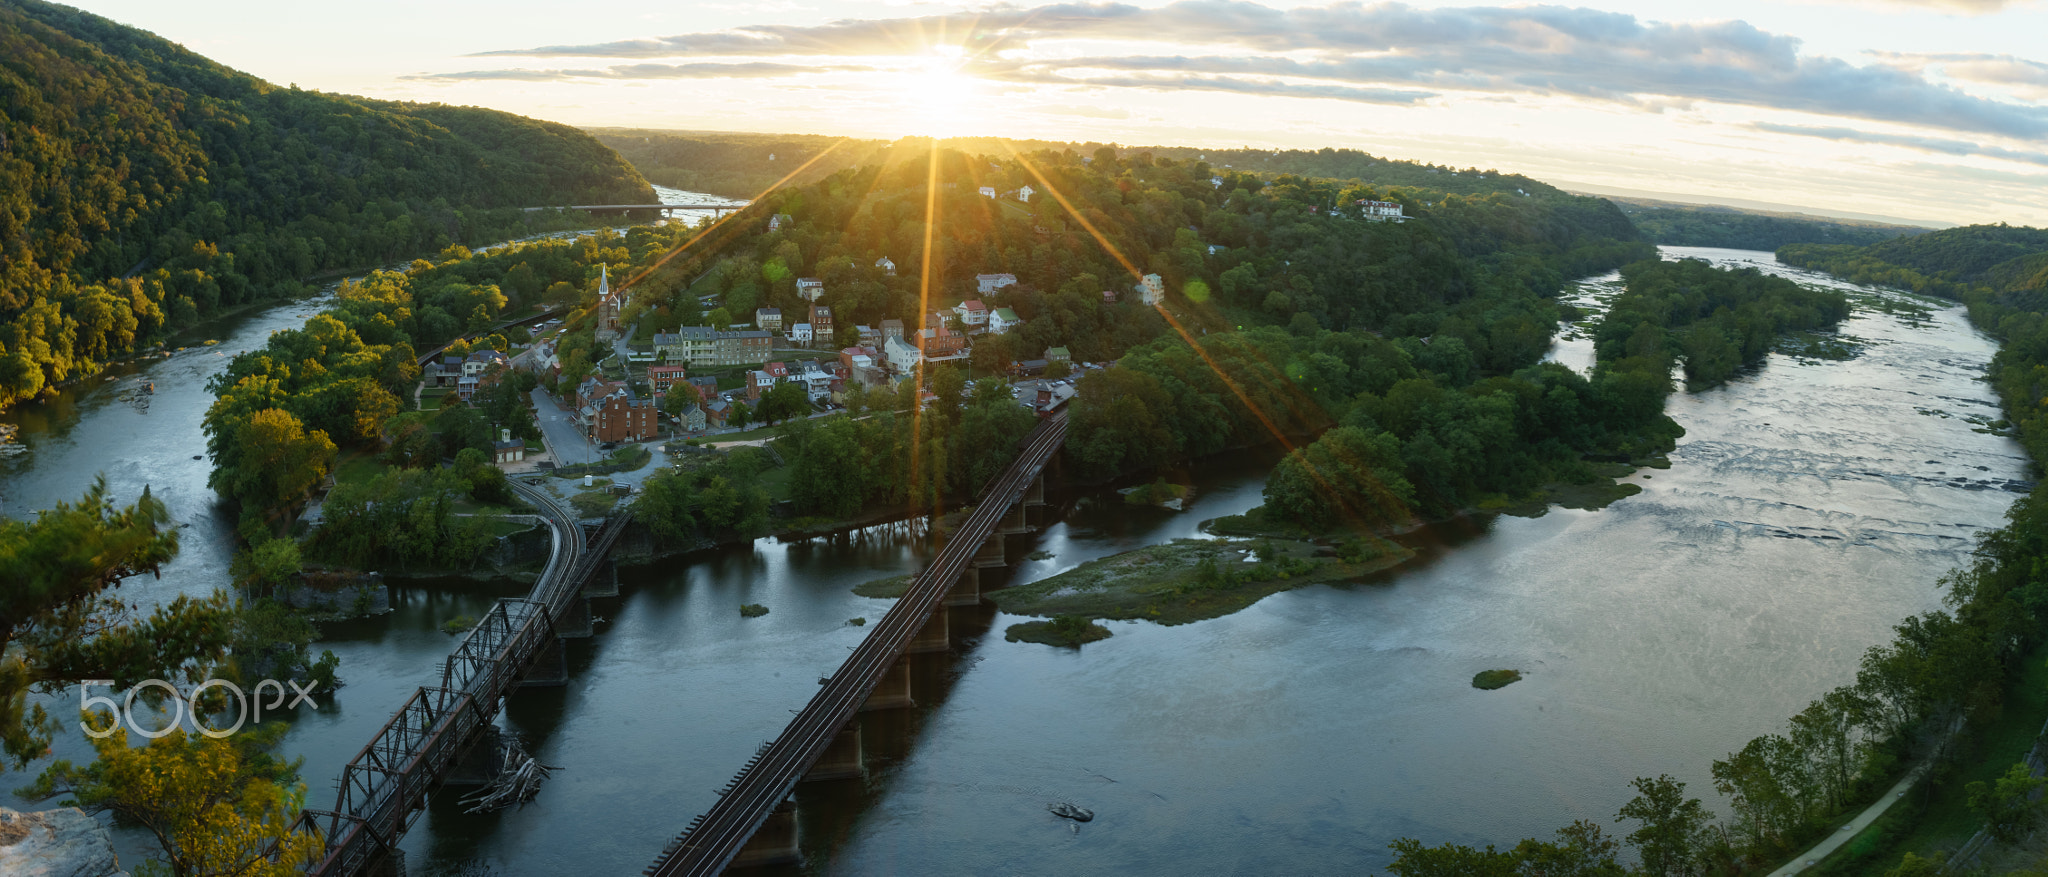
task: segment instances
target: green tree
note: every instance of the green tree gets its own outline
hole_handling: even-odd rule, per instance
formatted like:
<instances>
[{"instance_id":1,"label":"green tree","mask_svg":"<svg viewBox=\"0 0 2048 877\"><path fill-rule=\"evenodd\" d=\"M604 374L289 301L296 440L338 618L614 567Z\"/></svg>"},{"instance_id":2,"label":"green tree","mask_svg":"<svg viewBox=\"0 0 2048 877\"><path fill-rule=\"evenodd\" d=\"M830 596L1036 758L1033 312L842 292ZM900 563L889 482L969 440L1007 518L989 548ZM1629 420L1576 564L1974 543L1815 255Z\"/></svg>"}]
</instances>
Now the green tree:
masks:
<instances>
[{"instance_id":1,"label":"green tree","mask_svg":"<svg viewBox=\"0 0 2048 877\"><path fill-rule=\"evenodd\" d=\"M1625 841L1637 850L1643 872L1658 877L1690 877L1701 872L1699 863L1703 835L1708 829L1711 817L1698 798L1684 798L1685 784L1665 775L1654 778L1637 777L1631 784L1639 793L1619 810L1617 821L1635 820L1639 826L1625 837Z\"/></svg>"},{"instance_id":2,"label":"green tree","mask_svg":"<svg viewBox=\"0 0 2048 877\"><path fill-rule=\"evenodd\" d=\"M790 418L806 416L810 410L808 395L802 384L790 381L781 381L763 394L754 413L761 420L771 425Z\"/></svg>"},{"instance_id":3,"label":"green tree","mask_svg":"<svg viewBox=\"0 0 2048 877\"><path fill-rule=\"evenodd\" d=\"M2017 841L2038 822L2042 813L2048 809L2048 799L2036 799L2037 791L2048 785L2048 778L2034 776L2030 768L2024 763L2014 763L2005 774L1989 784L1981 781L1971 782L1966 786L1967 802L1971 810L1984 818L1993 837L2007 843Z\"/></svg>"}]
</instances>

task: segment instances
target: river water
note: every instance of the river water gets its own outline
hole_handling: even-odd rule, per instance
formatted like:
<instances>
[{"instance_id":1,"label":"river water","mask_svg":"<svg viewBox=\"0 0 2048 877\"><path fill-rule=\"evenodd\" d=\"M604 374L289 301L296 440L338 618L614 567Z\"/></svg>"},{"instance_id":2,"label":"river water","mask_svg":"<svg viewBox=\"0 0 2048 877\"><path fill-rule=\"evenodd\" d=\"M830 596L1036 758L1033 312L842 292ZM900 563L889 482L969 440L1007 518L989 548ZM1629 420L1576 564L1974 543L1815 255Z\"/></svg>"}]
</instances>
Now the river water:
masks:
<instances>
[{"instance_id":1,"label":"river water","mask_svg":"<svg viewBox=\"0 0 2048 877\"><path fill-rule=\"evenodd\" d=\"M1841 329L1862 345L1846 362L1779 356L1715 391L1672 397L1669 411L1687 430L1667 469L1632 475L1644 492L1603 509L1441 524L1409 537L1422 556L1367 582L1280 593L1230 617L1174 627L1113 622L1114 638L1073 651L1002 640L1011 618L986 607L953 610L954 653L914 658L920 708L865 715L869 777L800 790L809 873L1354 873L1383 867L1392 838L1507 844L1584 817L1610 823L1634 776L1672 773L1713 804L1707 765L1852 675L1856 658L1903 616L1939 605L1935 578L1965 558L1977 532L1997 525L2027 467L2015 442L1974 430L1969 415L1997 415L1980 373L1995 347L1951 307L1920 324L1861 308ZM890 602L851 594L860 581L915 569L925 549L906 533L879 527L844 539L743 545L624 572L621 597L597 602L598 636L569 644L570 685L516 694L500 722L561 771L525 809L467 816L444 794L404 841L416 874L479 861L501 875L637 873L840 662ZM138 595L207 591L225 581L231 527L204 486L203 381L233 351L306 318L312 306L286 306L223 331L222 344L143 367L158 389L148 415L117 401L114 384L90 384L0 419L21 423L31 453L0 462L0 508L13 515L72 497L101 469L121 498L148 483L191 528L165 579L128 585ZM303 758L309 805L331 806L334 776L414 687L429 681L453 641L438 624L524 590L516 585L417 582L394 587L392 614L326 628L348 686L319 710L301 708L284 747ZM1189 512L1129 508L1102 490L1067 497L1043 532L1010 540L1010 556L1049 552L1002 573L1019 582L1197 530L1202 520L1256 506L1271 453L1199 463ZM1758 265L1812 284L1832 282L1775 265L1768 253L1665 248L1666 254ZM1525 681L1491 693L1470 688L1471 674L1498 666L1523 669ZM1043 806L1068 799L1098 814L1077 831ZM1560 340L1553 358L1582 368L1591 356L1585 340ZM1594 307L1614 286L1607 277L1580 285L1576 300ZM147 837L119 832L124 856L148 850ZM90 757L76 738L58 741L58 756ZM764 603L770 615L743 620L738 604Z\"/></svg>"}]
</instances>

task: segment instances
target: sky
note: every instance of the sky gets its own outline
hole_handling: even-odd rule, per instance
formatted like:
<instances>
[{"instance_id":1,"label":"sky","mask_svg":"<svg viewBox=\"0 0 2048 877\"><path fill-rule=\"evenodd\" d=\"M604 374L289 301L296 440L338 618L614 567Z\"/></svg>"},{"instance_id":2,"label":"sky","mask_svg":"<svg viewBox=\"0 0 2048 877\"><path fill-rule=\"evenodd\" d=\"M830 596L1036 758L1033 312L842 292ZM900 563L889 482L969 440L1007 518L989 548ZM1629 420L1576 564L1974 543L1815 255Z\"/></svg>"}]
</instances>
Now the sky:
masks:
<instances>
[{"instance_id":1,"label":"sky","mask_svg":"<svg viewBox=\"0 0 2048 877\"><path fill-rule=\"evenodd\" d=\"M1771 202L1823 213L1889 216L1946 224L2048 222L2048 0L1744 0L1536 5L1180 0L1176 2L975 4L809 0L572 3L363 0L305 6L252 0L83 0L83 9L147 30L271 82L372 97L483 106L576 125L801 133L869 137L974 135L1221 147L1354 148L1389 157L1524 173L1568 188L1659 193L1674 200Z\"/></svg>"}]
</instances>

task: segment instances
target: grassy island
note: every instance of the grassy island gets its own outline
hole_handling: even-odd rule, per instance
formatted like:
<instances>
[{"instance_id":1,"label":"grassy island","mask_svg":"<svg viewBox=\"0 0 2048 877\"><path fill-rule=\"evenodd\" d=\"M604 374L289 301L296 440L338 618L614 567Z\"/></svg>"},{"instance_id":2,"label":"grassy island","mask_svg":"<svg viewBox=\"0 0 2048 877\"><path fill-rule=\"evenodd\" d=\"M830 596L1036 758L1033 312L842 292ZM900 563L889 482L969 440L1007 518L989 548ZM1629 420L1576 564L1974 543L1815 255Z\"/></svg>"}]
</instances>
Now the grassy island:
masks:
<instances>
[{"instance_id":1,"label":"grassy island","mask_svg":"<svg viewBox=\"0 0 2048 877\"><path fill-rule=\"evenodd\" d=\"M1413 551L1377 538L1354 541L1337 550L1305 541L1180 539L1084 563L1073 570L1033 583L992 592L991 597L1003 611L1019 614L1106 619L1146 619L1169 625L1228 615L1270 594L1308 584L1350 579L1391 567L1413 556Z\"/></svg>"},{"instance_id":2,"label":"grassy island","mask_svg":"<svg viewBox=\"0 0 2048 877\"><path fill-rule=\"evenodd\" d=\"M1083 644L1109 638L1113 634L1107 627L1079 616L1061 615L1049 620L1024 622L1011 625L1006 631L1005 639L1012 642L1026 642L1077 648Z\"/></svg>"},{"instance_id":3,"label":"grassy island","mask_svg":"<svg viewBox=\"0 0 2048 877\"><path fill-rule=\"evenodd\" d=\"M1480 672L1474 676L1471 683L1472 687L1483 690L1495 690L1521 680L1523 675L1517 670L1511 669L1494 669Z\"/></svg>"}]
</instances>

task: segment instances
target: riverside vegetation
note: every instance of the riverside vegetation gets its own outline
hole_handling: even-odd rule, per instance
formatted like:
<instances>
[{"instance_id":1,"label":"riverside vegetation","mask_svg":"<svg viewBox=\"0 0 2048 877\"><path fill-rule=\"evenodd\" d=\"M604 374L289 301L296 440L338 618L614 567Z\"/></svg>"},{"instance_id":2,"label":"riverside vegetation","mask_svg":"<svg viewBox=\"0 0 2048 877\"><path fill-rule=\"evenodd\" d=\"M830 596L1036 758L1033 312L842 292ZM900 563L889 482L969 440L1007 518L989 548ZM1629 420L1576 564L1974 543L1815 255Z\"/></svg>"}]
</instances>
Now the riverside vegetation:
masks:
<instances>
[{"instance_id":1,"label":"riverside vegetation","mask_svg":"<svg viewBox=\"0 0 2048 877\"><path fill-rule=\"evenodd\" d=\"M2048 651L2048 506L2035 491L2010 506L2004 528L1982 535L1970 562L1943 578L1944 608L1901 620L1893 640L1865 652L1853 683L1830 690L1788 721L1785 732L1762 735L1711 766L1716 790L1729 798L1730 819L1719 821L1670 777L1636 779L1637 796L1618 815L1637 827L1624 839L1639 852L1639 873L1670 875L1753 873L1768 870L1828 832L1846 814L1869 802L1915 760L1935 765L1916 793L1813 872L1827 874L1885 874L1901 877L1936 874L1947 851L1987 821L1997 838L2040 816L2024 806L2032 783L2016 778L2009 760L2026 749L2048 710L2038 694L2038 668ZM1979 226L1935 232L1861 248L1797 245L1779 253L1788 263L1827 270L1851 281L1892 283L1963 300L1975 325L2001 341L1988 375L2038 472L2048 457L2048 279L2030 267L2048 263L2048 233L2038 229ZM1561 831L1557 843L1527 840L1508 851L1397 841L1394 872L1406 876L1528 873L1527 869L1563 865L1582 873L1625 873L1616 858L1620 845L1583 821ZM2025 868L2044 865L2038 854L2016 853Z\"/></svg>"}]
</instances>

